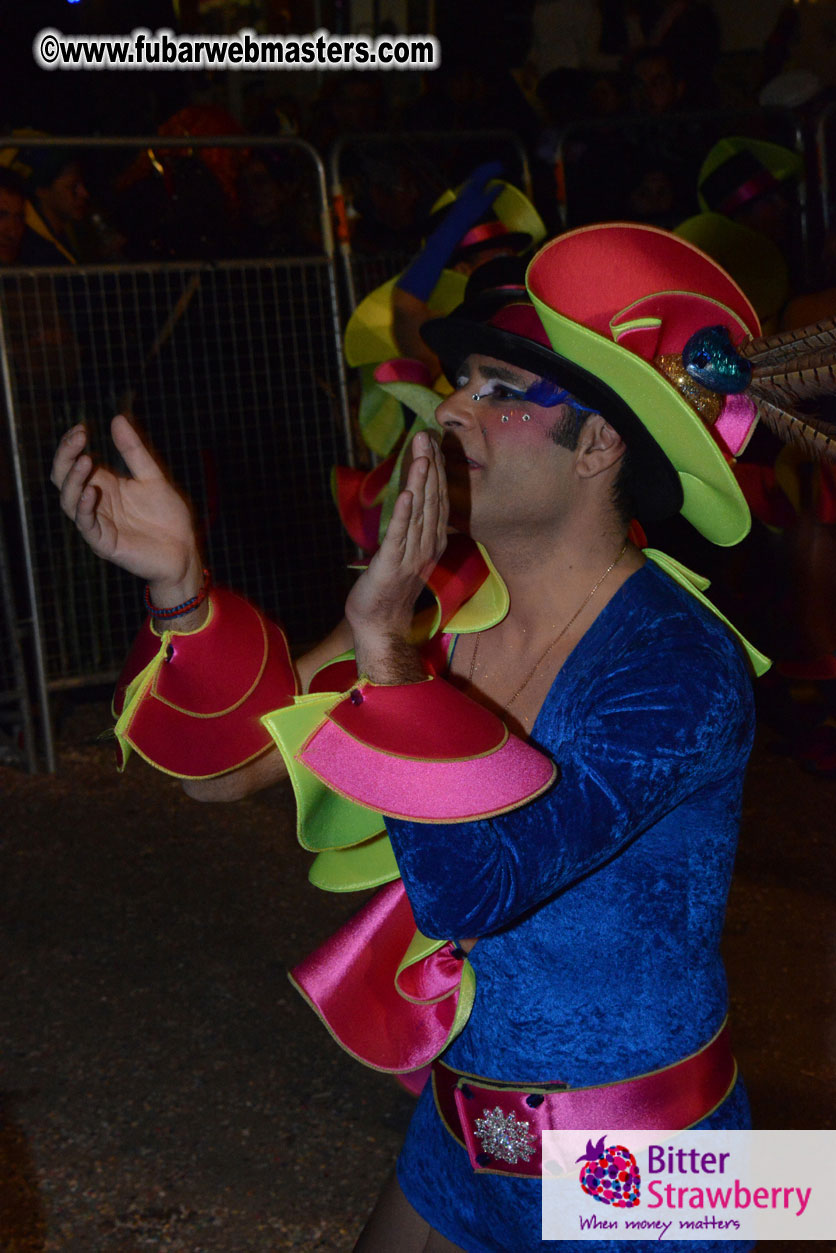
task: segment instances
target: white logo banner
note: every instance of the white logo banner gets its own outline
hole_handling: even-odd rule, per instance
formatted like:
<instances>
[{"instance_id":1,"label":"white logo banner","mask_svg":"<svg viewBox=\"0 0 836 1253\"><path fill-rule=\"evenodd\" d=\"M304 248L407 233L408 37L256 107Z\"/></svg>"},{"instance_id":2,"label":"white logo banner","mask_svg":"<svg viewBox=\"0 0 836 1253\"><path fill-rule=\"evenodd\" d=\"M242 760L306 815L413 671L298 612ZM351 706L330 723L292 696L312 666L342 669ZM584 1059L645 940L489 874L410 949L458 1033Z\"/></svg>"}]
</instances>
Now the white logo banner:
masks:
<instances>
[{"instance_id":1,"label":"white logo banner","mask_svg":"<svg viewBox=\"0 0 836 1253\"><path fill-rule=\"evenodd\" d=\"M553 1240L798 1240L831 1241L836 1240L836 1130L689 1131L603 1130L543 1132L543 1238Z\"/></svg>"}]
</instances>

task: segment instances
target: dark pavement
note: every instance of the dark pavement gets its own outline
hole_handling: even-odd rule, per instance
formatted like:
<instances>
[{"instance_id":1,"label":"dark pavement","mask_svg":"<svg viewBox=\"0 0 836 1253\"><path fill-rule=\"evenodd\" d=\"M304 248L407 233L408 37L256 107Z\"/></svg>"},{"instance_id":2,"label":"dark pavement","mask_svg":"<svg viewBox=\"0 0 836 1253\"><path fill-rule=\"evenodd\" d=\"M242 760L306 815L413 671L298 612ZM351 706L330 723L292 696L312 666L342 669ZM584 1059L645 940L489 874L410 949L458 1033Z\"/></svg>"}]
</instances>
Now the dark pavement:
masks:
<instances>
[{"instance_id":1,"label":"dark pavement","mask_svg":"<svg viewBox=\"0 0 836 1253\"><path fill-rule=\"evenodd\" d=\"M307 857L295 843L292 798L283 786L233 806L199 805L135 757L122 777L112 767L112 747L93 738L108 722L105 705L79 702L68 707L60 731L60 774L49 778L1 766L0 932L3 936L0 1100L0 1250L4 1253L139 1253L140 1249L200 1253L347 1252L394 1160L412 1103L390 1078L363 1069L341 1052L286 980L285 971L354 910L359 898L326 897L306 884ZM748 780L744 824L726 934L734 1039L758 1127L833 1127L836 1110L836 907L836 781L813 778L771 750L771 732L762 731Z\"/></svg>"}]
</instances>

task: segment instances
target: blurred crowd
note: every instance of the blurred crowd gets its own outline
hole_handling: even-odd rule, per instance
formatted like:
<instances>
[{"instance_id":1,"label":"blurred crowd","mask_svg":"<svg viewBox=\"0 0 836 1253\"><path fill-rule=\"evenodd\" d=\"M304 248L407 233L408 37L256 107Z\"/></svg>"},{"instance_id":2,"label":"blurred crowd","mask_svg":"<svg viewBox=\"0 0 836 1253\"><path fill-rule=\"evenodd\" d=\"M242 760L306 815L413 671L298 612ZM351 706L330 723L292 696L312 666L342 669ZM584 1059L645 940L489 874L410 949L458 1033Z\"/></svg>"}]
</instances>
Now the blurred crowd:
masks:
<instances>
[{"instance_id":1,"label":"blurred crowd","mask_svg":"<svg viewBox=\"0 0 836 1253\"><path fill-rule=\"evenodd\" d=\"M520 181L527 160L537 207L550 231L621 217L671 228L700 210L700 170L709 151L725 134L744 134L797 147L798 126L810 141L817 120L836 94L836 20L829 0L786 4L764 46L746 53L724 51L717 8L706 0L549 0L483 11L470 0L461 0L454 24L439 13L442 66L419 77L355 71L322 75L318 90L304 95L288 93L286 76L252 82L231 102L228 81L216 76L168 75L166 92L149 98L131 119L131 133L155 134L160 143L143 148L67 150L27 146L32 118L7 112L4 129L19 141L0 152L0 162L20 174L22 187L4 187L4 198L21 191L30 207L18 249L14 224L3 219L2 264L34 265L94 262L309 255L323 247L317 170L300 139L310 143L326 163L339 144L336 168L342 193L341 228L359 254L410 252L420 245L430 207L439 194L496 151L477 150L479 133L509 132L510 176ZM202 139L213 134L239 141L228 147L165 147L166 137ZM72 118L72 103L61 120L61 133L84 133L85 120ZM806 204L815 204L816 163L810 162ZM276 146L246 146L246 137L277 140Z\"/></svg>"}]
</instances>

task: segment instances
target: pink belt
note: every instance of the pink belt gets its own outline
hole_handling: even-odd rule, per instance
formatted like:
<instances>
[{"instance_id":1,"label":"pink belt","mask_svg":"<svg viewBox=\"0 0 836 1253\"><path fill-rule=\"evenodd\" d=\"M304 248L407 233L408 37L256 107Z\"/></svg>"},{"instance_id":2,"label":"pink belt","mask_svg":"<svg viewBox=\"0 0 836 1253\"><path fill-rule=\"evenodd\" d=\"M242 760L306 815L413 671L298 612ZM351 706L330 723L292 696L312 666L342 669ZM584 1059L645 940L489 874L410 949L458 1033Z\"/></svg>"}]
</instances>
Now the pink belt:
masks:
<instances>
[{"instance_id":1,"label":"pink belt","mask_svg":"<svg viewBox=\"0 0 836 1253\"><path fill-rule=\"evenodd\" d=\"M605 1085L572 1089L560 1082L522 1086L495 1082L458 1072L437 1059L432 1065L435 1104L447 1130L466 1148L475 1171L540 1178L542 1168L541 1131L548 1130L686 1129L701 1121L725 1099L737 1078L737 1066L731 1051L728 1028L725 1020L715 1036L696 1053L662 1069Z\"/></svg>"}]
</instances>

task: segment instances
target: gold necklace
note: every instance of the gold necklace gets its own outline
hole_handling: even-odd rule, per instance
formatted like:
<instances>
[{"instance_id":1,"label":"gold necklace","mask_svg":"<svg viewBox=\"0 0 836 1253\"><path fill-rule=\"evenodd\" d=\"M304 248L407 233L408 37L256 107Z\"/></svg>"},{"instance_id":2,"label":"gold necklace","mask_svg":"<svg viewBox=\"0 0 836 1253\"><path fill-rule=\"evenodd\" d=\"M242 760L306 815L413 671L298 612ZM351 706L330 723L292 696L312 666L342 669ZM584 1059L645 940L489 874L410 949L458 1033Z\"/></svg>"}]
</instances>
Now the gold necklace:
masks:
<instances>
[{"instance_id":1,"label":"gold necklace","mask_svg":"<svg viewBox=\"0 0 836 1253\"><path fill-rule=\"evenodd\" d=\"M605 580L625 555L628 545L626 540L618 555L599 578L576 611L550 643L526 676L522 683L506 703L504 707L508 709L520 695L533 677L545 659L578 618L587 605ZM478 633L471 661L468 677L468 681L471 685L477 662L481 633Z\"/></svg>"}]
</instances>

